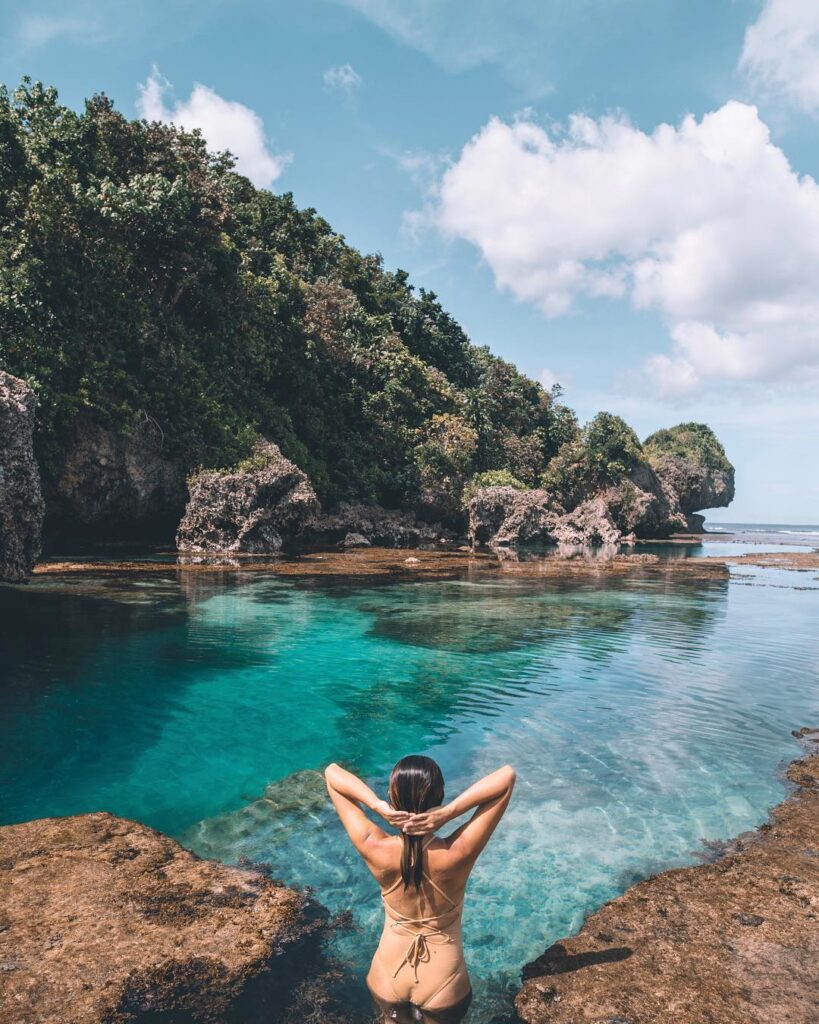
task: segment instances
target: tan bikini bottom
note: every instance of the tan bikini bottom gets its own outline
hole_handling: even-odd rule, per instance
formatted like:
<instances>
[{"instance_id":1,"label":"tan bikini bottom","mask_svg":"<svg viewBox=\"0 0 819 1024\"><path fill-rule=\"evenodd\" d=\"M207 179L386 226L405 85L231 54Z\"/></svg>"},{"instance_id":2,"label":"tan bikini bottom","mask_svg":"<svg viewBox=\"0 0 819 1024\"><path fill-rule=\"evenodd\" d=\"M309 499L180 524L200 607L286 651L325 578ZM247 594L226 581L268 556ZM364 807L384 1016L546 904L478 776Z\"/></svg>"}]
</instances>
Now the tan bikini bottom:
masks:
<instances>
[{"instance_id":1,"label":"tan bikini bottom","mask_svg":"<svg viewBox=\"0 0 819 1024\"><path fill-rule=\"evenodd\" d=\"M473 996L471 991L455 1005L449 1007L431 1010L419 1008L408 1002L394 1003L384 1001L374 995L372 996L374 1005L379 1016L378 1020L379 1024L461 1024L465 1017L471 1004Z\"/></svg>"}]
</instances>

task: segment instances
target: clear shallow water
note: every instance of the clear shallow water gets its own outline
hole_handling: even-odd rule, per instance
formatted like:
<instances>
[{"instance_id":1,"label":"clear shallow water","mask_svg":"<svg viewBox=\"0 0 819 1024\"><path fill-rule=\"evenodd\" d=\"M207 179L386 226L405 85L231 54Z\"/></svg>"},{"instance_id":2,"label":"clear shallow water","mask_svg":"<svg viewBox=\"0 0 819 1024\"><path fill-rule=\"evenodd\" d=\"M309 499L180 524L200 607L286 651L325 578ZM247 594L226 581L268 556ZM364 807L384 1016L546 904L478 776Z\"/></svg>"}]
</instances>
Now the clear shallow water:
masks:
<instances>
[{"instance_id":1,"label":"clear shallow water","mask_svg":"<svg viewBox=\"0 0 819 1024\"><path fill-rule=\"evenodd\" d=\"M580 924L585 914L650 872L692 861L703 839L726 838L759 823L785 792L778 769L798 752L789 730L819 721L819 583L813 574L744 567L707 580L646 574L590 580L463 579L396 583L312 583L261 576L152 575L134 579L39 578L26 588L1 588L0 820L106 809L153 824L204 855L267 861L285 882L311 885L333 911L352 907L358 929L338 940L340 953L361 978L379 930L380 910L373 884L328 811L318 770L331 759L344 762L381 787L392 763L406 752L428 752L442 763L451 793L507 760L518 768L519 785L507 818L475 870L465 913L466 949L478 996L470 1021L503 1020L522 965Z\"/></svg>"}]
</instances>

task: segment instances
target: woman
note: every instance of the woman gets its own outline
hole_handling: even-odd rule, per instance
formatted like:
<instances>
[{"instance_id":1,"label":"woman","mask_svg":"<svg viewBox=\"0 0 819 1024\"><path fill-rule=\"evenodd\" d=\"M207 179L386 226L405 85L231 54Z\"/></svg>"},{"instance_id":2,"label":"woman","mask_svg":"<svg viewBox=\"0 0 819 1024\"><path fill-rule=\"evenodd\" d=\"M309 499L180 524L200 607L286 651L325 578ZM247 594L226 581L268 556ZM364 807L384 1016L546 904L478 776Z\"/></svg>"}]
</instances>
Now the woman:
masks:
<instances>
[{"instance_id":1,"label":"woman","mask_svg":"<svg viewBox=\"0 0 819 1024\"><path fill-rule=\"evenodd\" d=\"M391 771L387 801L380 799L363 781L334 763L324 771L329 794L352 843L379 884L385 911L385 926L366 981L383 1021L455 1024L463 1020L472 998L471 984L462 953L461 918L465 889L471 870L508 806L515 780L515 771L508 765L488 775L444 807L444 781L439 766L429 758L413 754L400 760ZM474 808L475 814L446 838L435 836L437 829ZM386 833L364 814L362 806L378 814L389 824L401 830L401 836Z\"/></svg>"}]
</instances>

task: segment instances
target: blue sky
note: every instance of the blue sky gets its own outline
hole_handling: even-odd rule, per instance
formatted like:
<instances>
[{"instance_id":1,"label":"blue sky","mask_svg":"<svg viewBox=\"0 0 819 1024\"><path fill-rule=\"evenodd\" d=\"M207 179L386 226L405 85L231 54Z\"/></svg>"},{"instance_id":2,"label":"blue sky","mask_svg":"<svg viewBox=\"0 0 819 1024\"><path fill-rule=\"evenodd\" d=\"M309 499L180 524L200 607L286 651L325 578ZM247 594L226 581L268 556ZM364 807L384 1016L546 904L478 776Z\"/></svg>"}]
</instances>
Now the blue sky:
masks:
<instances>
[{"instance_id":1,"label":"blue sky","mask_svg":"<svg viewBox=\"0 0 819 1024\"><path fill-rule=\"evenodd\" d=\"M737 499L714 520L819 522L819 401L819 132L819 5L812 0L338 0L107 2L0 2L0 79L13 86L24 73L58 86L63 101L78 107L93 92L104 91L130 116L164 117L199 126L216 149L230 144L248 176L319 210L356 248L382 252L387 267L405 267L415 283L433 289L472 337L547 382L557 379L582 419L603 408L623 414L641 434L687 419L706 420L716 429L737 468Z\"/></svg>"}]
</instances>

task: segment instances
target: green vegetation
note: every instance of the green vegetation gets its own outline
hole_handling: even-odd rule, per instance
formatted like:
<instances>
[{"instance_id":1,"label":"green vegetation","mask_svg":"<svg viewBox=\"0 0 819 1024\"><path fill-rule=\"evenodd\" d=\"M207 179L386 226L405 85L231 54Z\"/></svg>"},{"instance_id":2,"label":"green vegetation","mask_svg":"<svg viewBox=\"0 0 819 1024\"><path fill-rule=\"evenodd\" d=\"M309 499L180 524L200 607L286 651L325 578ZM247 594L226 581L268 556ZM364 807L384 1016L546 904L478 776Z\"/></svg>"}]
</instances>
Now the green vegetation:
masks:
<instances>
[{"instance_id":1,"label":"green vegetation","mask_svg":"<svg viewBox=\"0 0 819 1024\"><path fill-rule=\"evenodd\" d=\"M708 425L690 422L655 432L645 440L643 448L649 461L668 455L686 459L706 469L730 471L732 467L721 444Z\"/></svg>"},{"instance_id":2,"label":"green vegetation","mask_svg":"<svg viewBox=\"0 0 819 1024\"><path fill-rule=\"evenodd\" d=\"M0 367L31 382L39 397L37 455L45 477L57 472L73 422L86 417L125 435L147 422L158 428L166 455L198 468L255 467L264 456L255 447L260 436L271 440L309 475L323 503L357 500L460 511L463 490L493 484L554 489L564 501L580 500L592 487L618 479L646 457L669 452L727 464L722 448L707 427L688 424L652 435L643 451L634 432L618 417L602 412L581 431L557 389L548 392L484 347L475 347L430 291L415 290L404 271L386 272L380 257L357 253L313 209L298 210L290 195L273 195L234 172L230 155L210 155L201 136L169 125L127 121L104 95L93 97L80 114L60 104L55 90L25 81L12 95L0 88Z\"/></svg>"},{"instance_id":3,"label":"green vegetation","mask_svg":"<svg viewBox=\"0 0 819 1024\"><path fill-rule=\"evenodd\" d=\"M64 433L79 413L125 433L147 417L162 430L165 451L190 466L233 466L249 455L258 434L273 441L309 474L323 501L360 498L390 505L412 501L431 481L445 479L455 487L476 473L502 468L533 484L554 453L576 430L574 415L540 386L485 349L474 347L431 292L413 290L404 271L386 272L379 257L358 254L312 210L298 210L290 197L259 190L233 171L229 155L210 156L201 137L172 126L127 121L103 95L92 98L80 114L59 104L56 90L26 81L12 94L0 90L0 366L28 380L39 393L38 456L46 475L58 464Z\"/></svg>"},{"instance_id":4,"label":"green vegetation","mask_svg":"<svg viewBox=\"0 0 819 1024\"><path fill-rule=\"evenodd\" d=\"M463 495L463 504L467 505L478 490L488 487L511 487L517 490L525 490L529 489L527 485L516 477L507 469L491 470L477 474L464 486Z\"/></svg>"},{"instance_id":5,"label":"green vegetation","mask_svg":"<svg viewBox=\"0 0 819 1024\"><path fill-rule=\"evenodd\" d=\"M582 430L561 447L542 476L540 485L556 494L569 507L573 507L595 488L616 482L646 459L636 433L618 416L603 411L596 415Z\"/></svg>"}]
</instances>

